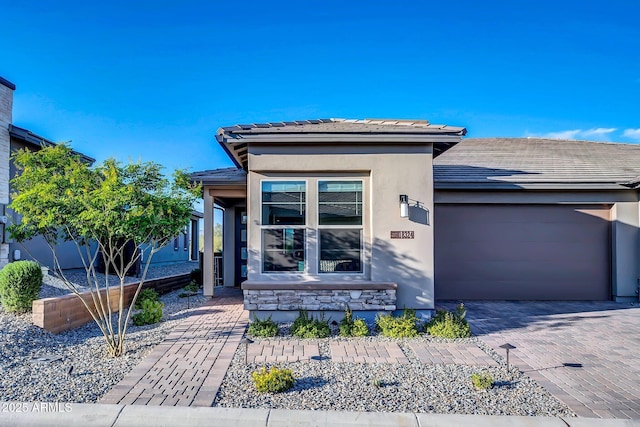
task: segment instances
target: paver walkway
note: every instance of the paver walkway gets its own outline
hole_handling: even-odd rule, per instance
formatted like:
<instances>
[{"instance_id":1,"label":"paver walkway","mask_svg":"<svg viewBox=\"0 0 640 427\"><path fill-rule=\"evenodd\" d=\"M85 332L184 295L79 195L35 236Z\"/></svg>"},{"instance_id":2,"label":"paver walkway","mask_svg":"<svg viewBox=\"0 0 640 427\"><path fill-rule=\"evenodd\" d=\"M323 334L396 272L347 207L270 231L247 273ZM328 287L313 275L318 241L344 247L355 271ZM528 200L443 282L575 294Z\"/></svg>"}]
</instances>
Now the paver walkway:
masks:
<instances>
[{"instance_id":1,"label":"paver walkway","mask_svg":"<svg viewBox=\"0 0 640 427\"><path fill-rule=\"evenodd\" d=\"M277 341L267 340L254 343L248 345L246 359L248 363L267 363L290 362L307 361L320 356L319 346L317 342L305 340Z\"/></svg>"},{"instance_id":2,"label":"paver walkway","mask_svg":"<svg viewBox=\"0 0 640 427\"><path fill-rule=\"evenodd\" d=\"M331 357L333 362L372 363L388 363L407 364L409 361L398 344L389 342L379 343L353 342L351 341L343 341L339 342L330 342Z\"/></svg>"},{"instance_id":3,"label":"paver walkway","mask_svg":"<svg viewBox=\"0 0 640 427\"><path fill-rule=\"evenodd\" d=\"M312 340L297 340L262 340L249 344L247 350L247 363L271 363L309 361L318 360L322 357L327 357L334 363L376 363L409 364L409 357L396 342L369 342L356 339L347 341L330 341L329 346L329 355L322 355L317 342ZM462 364L472 366L498 366L497 362L478 347L471 343L437 343L413 342L408 345L420 362L427 364Z\"/></svg>"},{"instance_id":4,"label":"paver walkway","mask_svg":"<svg viewBox=\"0 0 640 427\"><path fill-rule=\"evenodd\" d=\"M640 307L610 302L467 302L466 306L468 310L467 318L470 322L474 333L501 354L505 351L498 346L508 342L518 347L510 352L510 361L568 406L579 416L610 418L640 418ZM453 310L454 304L438 304Z\"/></svg>"},{"instance_id":5,"label":"paver walkway","mask_svg":"<svg viewBox=\"0 0 640 427\"><path fill-rule=\"evenodd\" d=\"M429 343L420 342L416 342L409 345L422 363L429 364L457 364L473 366L498 366L497 362L483 351L477 345L469 343L437 343L433 342Z\"/></svg>"},{"instance_id":6,"label":"paver walkway","mask_svg":"<svg viewBox=\"0 0 640 427\"><path fill-rule=\"evenodd\" d=\"M240 291L232 289L215 290L215 297L180 323L143 361L101 399L100 403L109 403L180 406L211 406L242 337L248 321L248 314L244 311Z\"/></svg>"}]
</instances>

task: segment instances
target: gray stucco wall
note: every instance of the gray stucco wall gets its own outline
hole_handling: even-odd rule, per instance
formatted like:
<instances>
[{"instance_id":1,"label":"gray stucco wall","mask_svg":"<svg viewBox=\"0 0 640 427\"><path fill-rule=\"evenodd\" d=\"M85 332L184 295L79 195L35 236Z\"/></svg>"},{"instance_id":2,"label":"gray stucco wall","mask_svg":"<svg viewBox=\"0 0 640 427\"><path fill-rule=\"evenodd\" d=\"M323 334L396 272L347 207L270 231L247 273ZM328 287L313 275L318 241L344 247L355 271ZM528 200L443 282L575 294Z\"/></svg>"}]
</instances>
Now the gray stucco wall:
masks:
<instances>
[{"instance_id":1,"label":"gray stucco wall","mask_svg":"<svg viewBox=\"0 0 640 427\"><path fill-rule=\"evenodd\" d=\"M252 145L249 154L248 197L250 227L248 240L249 252L249 282L310 282L319 281L326 282L373 281L397 283L397 308L434 309L433 280L433 228L427 217L433 210L432 150L430 145L406 145L394 143L386 144L348 146L334 145L309 145L292 147ZM364 218L365 264L364 273L360 275L332 274L317 275L317 252L314 244L307 244L307 264L310 270L305 273L268 274L262 273L261 258L260 197L262 180L275 178L308 179L311 185L316 185L317 179L325 177L335 178L343 175L364 180L365 213ZM316 241L313 229L317 212L316 192L307 190L308 243ZM421 202L421 208L413 208L411 218L400 218L399 199L400 194L407 194L412 201ZM390 239L390 231L413 231L415 239Z\"/></svg>"},{"instance_id":2,"label":"gray stucco wall","mask_svg":"<svg viewBox=\"0 0 640 427\"><path fill-rule=\"evenodd\" d=\"M638 193L633 190L607 191L550 191L534 190L494 191L465 191L435 190L435 204L442 203L532 204L611 204L611 278L613 298L618 301L638 301L638 296L637 292L639 279L638 262L640 258L639 241L640 235L638 230L640 226L639 213ZM436 228L438 218L433 218Z\"/></svg>"}]
</instances>

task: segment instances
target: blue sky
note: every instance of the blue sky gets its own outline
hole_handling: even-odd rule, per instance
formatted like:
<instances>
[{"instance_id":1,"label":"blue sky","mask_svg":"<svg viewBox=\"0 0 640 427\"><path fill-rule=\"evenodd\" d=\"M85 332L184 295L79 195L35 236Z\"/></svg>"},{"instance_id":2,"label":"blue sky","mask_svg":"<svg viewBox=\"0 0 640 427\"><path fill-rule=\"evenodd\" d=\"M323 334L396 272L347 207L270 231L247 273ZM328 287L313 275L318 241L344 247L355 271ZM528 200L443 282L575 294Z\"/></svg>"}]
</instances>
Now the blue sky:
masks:
<instances>
[{"instance_id":1,"label":"blue sky","mask_svg":"<svg viewBox=\"0 0 640 427\"><path fill-rule=\"evenodd\" d=\"M327 1L317 2L255 1L41 1L21 0L2 2L0 75L16 84L13 122L53 141L71 141L73 148L98 159L154 160L170 168L210 169L232 165L212 138L217 128L238 123L326 118L408 118L467 127L469 137L508 136L540 136L640 143L640 2L632 0L438 1Z\"/></svg>"}]
</instances>

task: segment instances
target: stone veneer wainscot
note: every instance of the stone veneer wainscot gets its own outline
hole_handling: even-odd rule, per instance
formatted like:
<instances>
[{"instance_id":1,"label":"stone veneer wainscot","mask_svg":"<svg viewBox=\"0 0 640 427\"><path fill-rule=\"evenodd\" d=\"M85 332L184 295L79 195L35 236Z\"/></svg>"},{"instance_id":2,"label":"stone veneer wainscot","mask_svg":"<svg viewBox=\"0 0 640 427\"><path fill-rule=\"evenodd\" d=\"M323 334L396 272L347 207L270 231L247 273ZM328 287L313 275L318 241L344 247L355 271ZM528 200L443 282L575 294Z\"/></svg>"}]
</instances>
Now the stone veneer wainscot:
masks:
<instances>
[{"instance_id":1,"label":"stone veneer wainscot","mask_svg":"<svg viewBox=\"0 0 640 427\"><path fill-rule=\"evenodd\" d=\"M311 311L323 310L336 311L343 311L348 308L354 311L370 310L375 311L394 311L396 307L396 293L397 285L393 283L366 283L332 284L322 283L296 284L268 284L262 283L258 284L246 282L242 285L244 297L244 308L248 310L269 310L292 311L300 309Z\"/></svg>"}]
</instances>

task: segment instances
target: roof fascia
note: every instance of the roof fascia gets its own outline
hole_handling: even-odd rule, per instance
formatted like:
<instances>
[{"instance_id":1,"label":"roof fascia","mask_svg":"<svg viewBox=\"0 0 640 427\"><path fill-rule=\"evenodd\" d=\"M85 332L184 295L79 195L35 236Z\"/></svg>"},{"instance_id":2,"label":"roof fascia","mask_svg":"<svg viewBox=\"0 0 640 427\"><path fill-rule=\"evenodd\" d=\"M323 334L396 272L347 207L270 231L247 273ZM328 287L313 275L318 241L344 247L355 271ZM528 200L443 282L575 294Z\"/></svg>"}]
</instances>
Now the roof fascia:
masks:
<instances>
[{"instance_id":1,"label":"roof fascia","mask_svg":"<svg viewBox=\"0 0 640 427\"><path fill-rule=\"evenodd\" d=\"M628 191L629 187L623 185L618 183L610 182L587 182L583 183L571 182L525 183L515 183L503 182L499 183L449 182L442 182L434 181L434 190L623 190Z\"/></svg>"},{"instance_id":2,"label":"roof fascia","mask_svg":"<svg viewBox=\"0 0 640 427\"><path fill-rule=\"evenodd\" d=\"M302 142L309 143L385 143L389 142L396 143L426 143L449 142L458 142L462 139L460 135L440 134L399 134L387 133L371 134L365 133L353 134L349 133L313 134L296 133L286 134L234 134L227 137L222 136L218 141L222 143L232 144L237 141L241 141L245 143L298 143Z\"/></svg>"},{"instance_id":3,"label":"roof fascia","mask_svg":"<svg viewBox=\"0 0 640 427\"><path fill-rule=\"evenodd\" d=\"M10 124L9 127L9 132L10 136L40 149L44 146L56 146L57 144L45 138L39 136L26 129L18 127L14 125ZM84 161L92 165L96 160L84 154L74 150L72 150L72 153L81 157L83 161Z\"/></svg>"},{"instance_id":4,"label":"roof fascia","mask_svg":"<svg viewBox=\"0 0 640 427\"><path fill-rule=\"evenodd\" d=\"M236 157L235 153L229 149L227 140L224 136L224 132L223 128L220 128L215 136L216 140L227 155L233 162L236 167L240 169L245 169L240 161L240 159Z\"/></svg>"}]
</instances>

